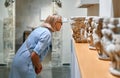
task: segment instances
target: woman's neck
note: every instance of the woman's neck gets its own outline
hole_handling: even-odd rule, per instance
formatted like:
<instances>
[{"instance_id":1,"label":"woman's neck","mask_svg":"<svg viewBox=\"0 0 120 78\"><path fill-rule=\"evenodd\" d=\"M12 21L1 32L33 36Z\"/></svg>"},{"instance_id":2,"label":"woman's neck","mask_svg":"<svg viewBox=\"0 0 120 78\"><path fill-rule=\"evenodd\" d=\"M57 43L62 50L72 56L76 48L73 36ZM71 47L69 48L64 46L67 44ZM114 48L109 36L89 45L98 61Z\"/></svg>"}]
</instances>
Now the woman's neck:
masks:
<instances>
[{"instance_id":1,"label":"woman's neck","mask_svg":"<svg viewBox=\"0 0 120 78\"><path fill-rule=\"evenodd\" d=\"M55 28L54 30L51 25L48 23L43 23L42 26L48 28L50 31L55 32Z\"/></svg>"}]
</instances>

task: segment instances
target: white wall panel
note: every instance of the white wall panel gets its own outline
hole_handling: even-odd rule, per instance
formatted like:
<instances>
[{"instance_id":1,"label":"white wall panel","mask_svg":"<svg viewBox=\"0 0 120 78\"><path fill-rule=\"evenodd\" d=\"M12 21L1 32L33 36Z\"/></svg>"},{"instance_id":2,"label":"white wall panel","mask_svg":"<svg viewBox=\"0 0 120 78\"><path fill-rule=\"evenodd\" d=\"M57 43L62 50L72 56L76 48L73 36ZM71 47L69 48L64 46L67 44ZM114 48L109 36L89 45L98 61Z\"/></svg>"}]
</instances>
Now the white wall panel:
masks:
<instances>
[{"instance_id":1,"label":"white wall panel","mask_svg":"<svg viewBox=\"0 0 120 78\"><path fill-rule=\"evenodd\" d=\"M99 5L100 11L99 10L100 14L99 12L100 15L98 16L107 17L113 17L113 9L112 0L99 0L100 6Z\"/></svg>"}]
</instances>

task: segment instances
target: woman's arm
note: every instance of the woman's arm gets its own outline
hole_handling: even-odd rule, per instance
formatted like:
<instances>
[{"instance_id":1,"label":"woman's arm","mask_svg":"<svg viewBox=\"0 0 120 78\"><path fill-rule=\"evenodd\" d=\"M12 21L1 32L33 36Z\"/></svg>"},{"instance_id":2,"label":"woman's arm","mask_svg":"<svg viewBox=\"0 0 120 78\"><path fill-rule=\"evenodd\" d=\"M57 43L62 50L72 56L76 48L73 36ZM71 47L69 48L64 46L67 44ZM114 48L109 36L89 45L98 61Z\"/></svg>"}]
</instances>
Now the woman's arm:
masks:
<instances>
[{"instance_id":1,"label":"woman's arm","mask_svg":"<svg viewBox=\"0 0 120 78\"><path fill-rule=\"evenodd\" d=\"M36 52L32 52L31 54L31 58L32 62L35 67L35 71L37 75L38 74L40 73L42 69L42 65L41 65L39 56Z\"/></svg>"}]
</instances>

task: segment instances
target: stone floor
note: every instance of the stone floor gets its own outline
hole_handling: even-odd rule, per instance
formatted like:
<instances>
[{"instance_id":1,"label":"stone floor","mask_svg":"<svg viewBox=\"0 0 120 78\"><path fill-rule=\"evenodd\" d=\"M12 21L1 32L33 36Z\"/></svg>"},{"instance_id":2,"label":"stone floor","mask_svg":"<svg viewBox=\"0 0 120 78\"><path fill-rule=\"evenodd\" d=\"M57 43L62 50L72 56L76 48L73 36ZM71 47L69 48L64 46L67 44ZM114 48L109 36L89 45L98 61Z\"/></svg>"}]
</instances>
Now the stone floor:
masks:
<instances>
[{"instance_id":1,"label":"stone floor","mask_svg":"<svg viewBox=\"0 0 120 78\"><path fill-rule=\"evenodd\" d=\"M40 73L42 74L39 74L37 78L71 78L71 76L70 67L68 66L64 66L60 67L53 67L50 69L45 69Z\"/></svg>"},{"instance_id":2,"label":"stone floor","mask_svg":"<svg viewBox=\"0 0 120 78\"><path fill-rule=\"evenodd\" d=\"M36 77L38 78L71 78L71 66L69 65L65 65L57 67L53 67L51 63L51 55L49 54L48 53L47 58L46 57L42 63L43 67L43 68L42 72ZM8 78L9 74L10 68L11 63L8 64L9 67L6 66L6 64L2 64L2 62L0 62L0 78Z\"/></svg>"},{"instance_id":3,"label":"stone floor","mask_svg":"<svg viewBox=\"0 0 120 78\"><path fill-rule=\"evenodd\" d=\"M71 70L70 66L63 66L59 67L55 67L47 68L43 68L42 72L36 77L39 78L71 78ZM7 66L1 65L0 68L0 78L8 78L9 74L10 68L5 67Z\"/></svg>"}]
</instances>

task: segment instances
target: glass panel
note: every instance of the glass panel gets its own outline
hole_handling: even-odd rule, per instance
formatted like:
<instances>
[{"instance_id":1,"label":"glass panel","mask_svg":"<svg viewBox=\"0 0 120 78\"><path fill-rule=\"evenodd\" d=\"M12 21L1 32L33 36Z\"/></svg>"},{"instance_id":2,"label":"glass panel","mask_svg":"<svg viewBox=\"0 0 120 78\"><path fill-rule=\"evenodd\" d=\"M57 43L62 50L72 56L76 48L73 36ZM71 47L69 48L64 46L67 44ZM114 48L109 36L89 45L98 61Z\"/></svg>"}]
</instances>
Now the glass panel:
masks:
<instances>
[{"instance_id":1,"label":"glass panel","mask_svg":"<svg viewBox=\"0 0 120 78\"><path fill-rule=\"evenodd\" d=\"M3 22L4 22L3 25L3 41L4 47L3 45L4 58L4 62L6 62L6 64L9 60L9 54L13 52L14 50L13 45L14 47L14 34L13 36L14 32L13 33L14 29L13 24L13 19L10 17L6 18L5 18Z\"/></svg>"},{"instance_id":2,"label":"glass panel","mask_svg":"<svg viewBox=\"0 0 120 78\"><path fill-rule=\"evenodd\" d=\"M3 34L2 36L3 32L3 27L2 23L3 25L2 20L0 20L0 63L3 63Z\"/></svg>"},{"instance_id":3,"label":"glass panel","mask_svg":"<svg viewBox=\"0 0 120 78\"><path fill-rule=\"evenodd\" d=\"M0 46L1 44L0 51L0 65L6 64L9 65L9 64L12 60L13 55L14 57L15 51L14 53L15 49L15 20L14 22L15 16L15 12L14 14L15 10L15 6L14 8L15 4L14 6L15 3L11 2L9 4L11 5L7 6L2 5L6 2L3 0L1 0L0 3L2 6L0 6L0 10L1 8L2 10L0 13L0 18L1 16L0 21Z\"/></svg>"}]
</instances>

